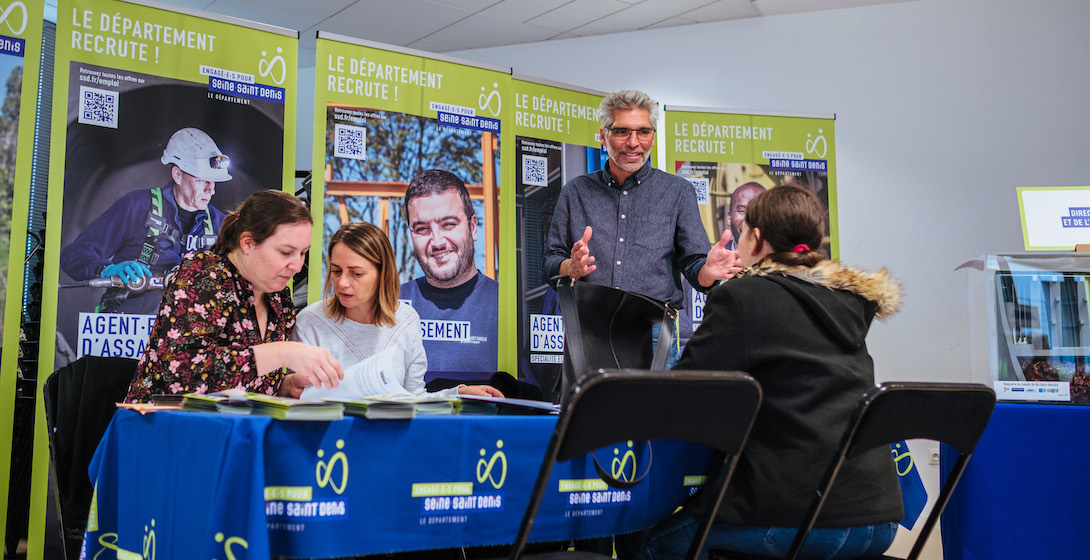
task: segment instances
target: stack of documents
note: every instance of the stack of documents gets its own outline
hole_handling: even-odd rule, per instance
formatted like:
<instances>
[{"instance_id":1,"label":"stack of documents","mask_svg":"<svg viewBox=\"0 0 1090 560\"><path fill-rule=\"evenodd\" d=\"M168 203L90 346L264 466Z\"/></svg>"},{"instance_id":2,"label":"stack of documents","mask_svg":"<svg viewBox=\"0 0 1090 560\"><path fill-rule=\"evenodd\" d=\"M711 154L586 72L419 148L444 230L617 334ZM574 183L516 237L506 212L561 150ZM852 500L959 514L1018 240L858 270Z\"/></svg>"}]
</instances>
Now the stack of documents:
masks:
<instances>
[{"instance_id":1,"label":"stack of documents","mask_svg":"<svg viewBox=\"0 0 1090 560\"><path fill-rule=\"evenodd\" d=\"M217 403L220 401L229 399L226 396L220 395L193 393L188 393L183 396L182 405L183 410L206 412L218 412Z\"/></svg>"},{"instance_id":2,"label":"stack of documents","mask_svg":"<svg viewBox=\"0 0 1090 560\"><path fill-rule=\"evenodd\" d=\"M461 402L460 414L519 414L523 415L544 414L559 414L559 405L537 400L471 395L459 395Z\"/></svg>"},{"instance_id":3,"label":"stack of documents","mask_svg":"<svg viewBox=\"0 0 1090 560\"><path fill-rule=\"evenodd\" d=\"M364 417L370 419L405 419L412 418L416 413L427 414L453 414L455 410L455 403L450 400L424 395L419 396L399 393L386 393L353 399L325 398L326 402L337 403L343 405L346 414Z\"/></svg>"},{"instance_id":4,"label":"stack of documents","mask_svg":"<svg viewBox=\"0 0 1090 560\"><path fill-rule=\"evenodd\" d=\"M343 418L344 408L342 404L333 402L310 401L284 397L252 393L248 393L247 397L252 407L252 414L288 420L338 420Z\"/></svg>"}]
</instances>

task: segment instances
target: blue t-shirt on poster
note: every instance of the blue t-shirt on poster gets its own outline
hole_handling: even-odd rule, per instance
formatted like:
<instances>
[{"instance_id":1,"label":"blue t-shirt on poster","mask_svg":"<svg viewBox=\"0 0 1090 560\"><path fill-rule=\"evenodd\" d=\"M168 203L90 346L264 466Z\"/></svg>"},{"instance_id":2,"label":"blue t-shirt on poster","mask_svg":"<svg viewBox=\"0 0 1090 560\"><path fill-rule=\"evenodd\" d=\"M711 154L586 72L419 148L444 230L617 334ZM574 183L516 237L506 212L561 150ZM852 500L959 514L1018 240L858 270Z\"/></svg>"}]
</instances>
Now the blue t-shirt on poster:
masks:
<instances>
[{"instance_id":1,"label":"blue t-shirt on poster","mask_svg":"<svg viewBox=\"0 0 1090 560\"><path fill-rule=\"evenodd\" d=\"M400 299L413 307L420 317L424 346L428 362L427 379L442 377L470 380L486 380L497 370L498 336L498 283L478 271L472 279L455 288L437 288L430 285L423 276L401 285Z\"/></svg>"}]
</instances>

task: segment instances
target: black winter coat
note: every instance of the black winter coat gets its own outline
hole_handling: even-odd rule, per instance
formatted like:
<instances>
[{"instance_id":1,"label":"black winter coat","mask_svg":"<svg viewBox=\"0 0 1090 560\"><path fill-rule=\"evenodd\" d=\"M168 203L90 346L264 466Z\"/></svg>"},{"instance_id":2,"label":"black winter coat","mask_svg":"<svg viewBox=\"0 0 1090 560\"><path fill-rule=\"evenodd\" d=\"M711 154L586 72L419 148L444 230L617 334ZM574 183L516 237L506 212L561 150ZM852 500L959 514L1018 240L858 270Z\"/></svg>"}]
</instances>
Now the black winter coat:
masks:
<instances>
[{"instance_id":1,"label":"black winter coat","mask_svg":"<svg viewBox=\"0 0 1090 560\"><path fill-rule=\"evenodd\" d=\"M899 305L900 289L884 269L874 274L843 266L833 261L824 261L812 268L784 266L767 261L710 291L706 304L704 321L691 339L675 369L737 370L750 374L762 385L764 400L718 516L717 521L756 526L796 527L802 518L861 396L874 386L874 366L864 341L873 318L890 316ZM898 521L904 516L895 466L889 450L878 449L845 463L824 505L817 527L851 527ZM701 506L699 497L689 505L699 513Z\"/></svg>"}]
</instances>

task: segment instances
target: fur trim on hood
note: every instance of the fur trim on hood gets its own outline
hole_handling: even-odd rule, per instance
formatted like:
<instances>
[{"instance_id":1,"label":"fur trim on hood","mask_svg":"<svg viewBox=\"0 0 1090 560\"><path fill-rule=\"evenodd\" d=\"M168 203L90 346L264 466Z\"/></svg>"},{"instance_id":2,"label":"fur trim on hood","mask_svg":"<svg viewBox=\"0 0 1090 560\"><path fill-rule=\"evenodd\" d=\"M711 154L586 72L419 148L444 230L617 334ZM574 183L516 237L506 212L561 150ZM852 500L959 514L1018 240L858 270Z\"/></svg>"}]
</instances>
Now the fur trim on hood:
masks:
<instances>
[{"instance_id":1,"label":"fur trim on hood","mask_svg":"<svg viewBox=\"0 0 1090 560\"><path fill-rule=\"evenodd\" d=\"M877 304L875 319L884 320L897 312L901 302L901 286L884 267L875 272L868 271L854 267L846 267L835 261L826 259L812 267L790 266L766 260L742 271L738 276L764 276L777 275L790 276L814 285L826 287L832 289L849 291Z\"/></svg>"}]
</instances>

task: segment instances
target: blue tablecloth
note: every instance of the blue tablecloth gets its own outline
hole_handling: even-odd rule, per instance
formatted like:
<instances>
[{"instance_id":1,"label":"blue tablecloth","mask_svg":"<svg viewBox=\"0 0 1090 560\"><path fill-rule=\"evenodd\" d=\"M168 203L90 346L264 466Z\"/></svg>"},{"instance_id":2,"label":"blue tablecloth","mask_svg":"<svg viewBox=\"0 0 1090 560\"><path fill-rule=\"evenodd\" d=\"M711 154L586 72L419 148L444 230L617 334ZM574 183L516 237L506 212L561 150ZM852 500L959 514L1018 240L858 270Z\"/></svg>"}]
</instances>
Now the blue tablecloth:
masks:
<instances>
[{"instance_id":1,"label":"blue tablecloth","mask_svg":"<svg viewBox=\"0 0 1090 560\"><path fill-rule=\"evenodd\" d=\"M143 415L120 409L103 439L89 470L96 492L84 545L89 559L105 548L107 557L207 558L226 560L282 555L315 558L412 550L511 543L556 421L556 416L419 416L410 421L373 421L351 417L333 422L281 421L260 417L169 411ZM642 529L665 517L697 488L713 458L709 449L695 444L655 441L649 479L628 492L609 489L598 479L589 458L557 464L531 538L537 542L608 535ZM646 444L636 442L597 451L599 461L609 469L629 474L645 469Z\"/></svg>"},{"instance_id":2,"label":"blue tablecloth","mask_svg":"<svg viewBox=\"0 0 1090 560\"><path fill-rule=\"evenodd\" d=\"M1090 515L1090 487L1082 472L1087 463L1081 458L1090 454L1090 407L1071 405L1041 405L1018 403L998 403L987 427L943 515L942 522L943 559L948 560L983 560L1074 559L1088 557L1084 532ZM943 473L947 471L954 454L942 452Z\"/></svg>"}]
</instances>

